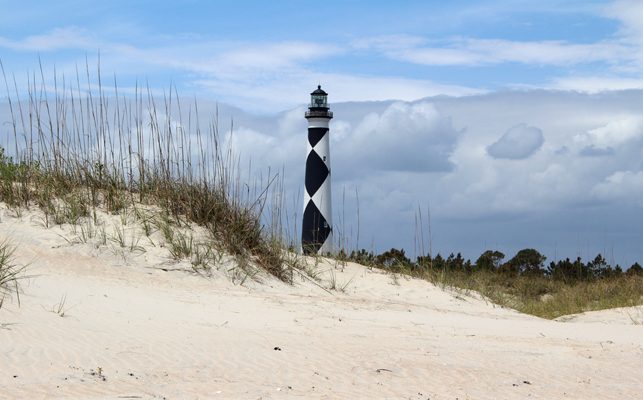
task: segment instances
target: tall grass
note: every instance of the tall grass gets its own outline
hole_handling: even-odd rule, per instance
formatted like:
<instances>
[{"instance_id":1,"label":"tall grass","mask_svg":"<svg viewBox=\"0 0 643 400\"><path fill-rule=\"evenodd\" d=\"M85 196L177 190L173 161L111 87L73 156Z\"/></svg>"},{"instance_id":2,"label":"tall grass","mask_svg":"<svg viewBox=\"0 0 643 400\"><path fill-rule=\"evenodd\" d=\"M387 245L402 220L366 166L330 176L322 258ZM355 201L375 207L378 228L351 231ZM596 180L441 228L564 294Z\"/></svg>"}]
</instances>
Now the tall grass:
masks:
<instances>
[{"instance_id":1,"label":"tall grass","mask_svg":"<svg viewBox=\"0 0 643 400\"><path fill-rule=\"evenodd\" d=\"M0 152L0 200L19 213L22 208L36 206L44 212L46 226L65 223L77 223L80 218L96 218L98 208L112 213L141 204L158 206L175 224L194 223L207 228L211 235L213 245L219 246L242 262L257 264L279 279L290 280L290 271L283 266L281 240L262 225L261 219L270 190L270 183L276 180L277 174L271 175L264 187L250 189L240 181L239 159L230 148L223 148L219 133L218 111L210 117L206 127L201 126L198 104L182 104L175 89L156 97L149 88L137 85L129 95L121 94L115 81L108 88L104 84L99 65L94 75L86 64L84 74L77 71L72 80L55 74L47 80L41 66L39 76L29 76L27 94L21 96L14 77L10 79L3 73L11 118L7 134L13 138L12 156Z\"/></svg>"}]
</instances>

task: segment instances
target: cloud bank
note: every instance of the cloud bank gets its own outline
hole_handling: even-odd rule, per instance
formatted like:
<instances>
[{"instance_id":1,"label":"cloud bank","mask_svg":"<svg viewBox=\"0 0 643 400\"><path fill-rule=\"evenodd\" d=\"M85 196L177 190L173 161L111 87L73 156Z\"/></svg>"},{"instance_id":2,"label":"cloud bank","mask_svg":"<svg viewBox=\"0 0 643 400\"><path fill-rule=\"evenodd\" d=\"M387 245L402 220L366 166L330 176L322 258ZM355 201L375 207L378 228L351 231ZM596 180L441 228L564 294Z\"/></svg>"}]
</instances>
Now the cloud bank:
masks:
<instances>
[{"instance_id":1,"label":"cloud bank","mask_svg":"<svg viewBox=\"0 0 643 400\"><path fill-rule=\"evenodd\" d=\"M392 247L403 247L412 255L418 252L416 217L421 209L425 219L431 211L433 252L461 251L467 257L475 257L488 248L496 248L508 254L526 247L537 247L550 257L579 255L588 258L612 248L622 266L643 260L643 233L635 222L643 219L643 123L638 105L643 104L643 90L591 95L587 94L536 91L499 93L458 98L436 97L413 102L368 102L330 103L335 116L331 123L331 150L335 221L338 235L347 246L381 250ZM225 147L230 147L241 156L238 164L245 180L253 182L269 168L283 176L283 196L290 232L297 232L301 209L306 140L305 105L272 116L258 115L213 102L199 101L200 125L206 127L218 111L220 135ZM7 103L0 103L1 145L12 149Z\"/></svg>"},{"instance_id":2,"label":"cloud bank","mask_svg":"<svg viewBox=\"0 0 643 400\"><path fill-rule=\"evenodd\" d=\"M462 251L473 258L488 248L497 248L507 253L526 247L538 247L552 259L554 255L591 257L611 247L624 265L643 258L642 231L626 229L628 222L643 219L642 191L643 145L639 105L643 103L643 90L594 95L574 93L536 91L532 92L510 92L459 98L429 98L414 102L359 102L330 104L336 116L331 122L331 147L335 221L355 245L377 249L403 247L413 254L416 232L414 222L419 208L426 218L428 207L431 211L434 252ZM304 170L306 123L303 114L306 107L299 107L273 117L238 116L235 135L240 137L236 144L257 168L283 167L292 216L301 211L295 195L301 192ZM359 213L360 244L355 243L357 227L357 209Z\"/></svg>"},{"instance_id":3,"label":"cloud bank","mask_svg":"<svg viewBox=\"0 0 643 400\"><path fill-rule=\"evenodd\" d=\"M344 168L356 175L369 171L373 173L385 171L410 172L443 172L453 170L453 164L448 160L460 134L454 128L450 119L440 114L433 104L427 102L407 103L396 102L390 105L381 113L369 113L352 129L351 124L340 119L337 123L344 132L338 137L333 139Z\"/></svg>"}]
</instances>

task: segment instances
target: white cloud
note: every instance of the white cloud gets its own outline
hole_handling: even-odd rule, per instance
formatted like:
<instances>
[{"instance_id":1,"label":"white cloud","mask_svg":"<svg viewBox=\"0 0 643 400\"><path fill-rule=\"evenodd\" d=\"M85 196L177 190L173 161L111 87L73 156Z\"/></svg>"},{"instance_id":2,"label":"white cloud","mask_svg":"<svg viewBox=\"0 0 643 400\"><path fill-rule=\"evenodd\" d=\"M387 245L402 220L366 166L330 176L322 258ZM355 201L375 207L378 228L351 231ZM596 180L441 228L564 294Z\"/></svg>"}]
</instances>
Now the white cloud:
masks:
<instances>
[{"instance_id":1,"label":"white cloud","mask_svg":"<svg viewBox=\"0 0 643 400\"><path fill-rule=\"evenodd\" d=\"M574 142L578 145L586 149L594 149L598 151L610 149L614 147L618 147L631 142L635 140L643 138L643 117L636 115L630 115L611 121L606 124L579 134L574 136Z\"/></svg>"},{"instance_id":2,"label":"white cloud","mask_svg":"<svg viewBox=\"0 0 643 400\"><path fill-rule=\"evenodd\" d=\"M604 181L597 183L592 190L592 194L605 201L611 201L619 203L630 203L643 206L643 171L617 171L607 177Z\"/></svg>"},{"instance_id":3,"label":"white cloud","mask_svg":"<svg viewBox=\"0 0 643 400\"><path fill-rule=\"evenodd\" d=\"M456 167L451 173L445 174L429 185L423 196L430 198L433 205L442 204L435 214L461 219L535 215L568 208L589 207L601 200L589 194L595 185L617 170L636 169L643 151L643 147L638 139L630 139L613 148L613 157L583 157L582 150L589 143L578 143L576 136L607 126L616 128L626 115L634 115L643 91L606 95L587 95L553 92L520 92L497 94L434 102L443 114L452 118L455 127L466 127L449 159ZM497 162L487 156L487 145L498 140L498 131L525 121L523 128L531 126L547 133L547 140L540 144L541 132L527 133L534 137L526 144L520 141L525 135L517 135L512 145L505 148L504 156L529 156L518 163L507 161Z\"/></svg>"},{"instance_id":4,"label":"white cloud","mask_svg":"<svg viewBox=\"0 0 643 400\"><path fill-rule=\"evenodd\" d=\"M274 151L279 145L276 138L270 135L244 127L240 127L231 132L229 131L224 135L223 148L227 149L229 148L236 154L244 158L250 157L270 161L265 159L268 157L268 153Z\"/></svg>"},{"instance_id":5,"label":"white cloud","mask_svg":"<svg viewBox=\"0 0 643 400\"><path fill-rule=\"evenodd\" d=\"M339 163L345 171L342 175L349 177L359 176L365 173L374 173L378 171L433 172L451 171L453 164L448 160L461 132L455 130L450 119L440 114L433 104L424 102L410 104L397 102L390 105L381 114L373 113L366 115L350 133L341 133L343 140L336 140Z\"/></svg>"},{"instance_id":6,"label":"white cloud","mask_svg":"<svg viewBox=\"0 0 643 400\"><path fill-rule=\"evenodd\" d=\"M491 145L487 147L487 153L495 158L504 159L523 159L527 158L536 152L541 147L544 142L543 132L538 128L529 126L525 124L519 124L509 129L504 135Z\"/></svg>"},{"instance_id":7,"label":"white cloud","mask_svg":"<svg viewBox=\"0 0 643 400\"><path fill-rule=\"evenodd\" d=\"M91 48L98 51L99 44L96 40L92 39L87 31L83 29L75 27L64 27L55 29L43 34L28 36L22 39L16 40L0 37L0 46L8 49L20 51L30 51L47 52L59 50L74 49L87 49Z\"/></svg>"},{"instance_id":8,"label":"white cloud","mask_svg":"<svg viewBox=\"0 0 643 400\"><path fill-rule=\"evenodd\" d=\"M386 36L378 36L366 38L362 38L354 40L350 43L353 48L360 50L365 50L374 49L394 51L400 49L417 47L422 45L426 42L425 38L419 36L405 35L390 35Z\"/></svg>"},{"instance_id":9,"label":"white cloud","mask_svg":"<svg viewBox=\"0 0 643 400\"><path fill-rule=\"evenodd\" d=\"M616 0L605 8L605 15L619 20L621 24L619 31L620 35L626 40L639 43L643 42L643 3L637 0Z\"/></svg>"},{"instance_id":10,"label":"white cloud","mask_svg":"<svg viewBox=\"0 0 643 400\"><path fill-rule=\"evenodd\" d=\"M497 39L458 38L438 43L432 43L420 37L390 37L376 38L369 41L363 40L355 43L358 48L369 48L383 53L392 59L430 66L446 66L450 65L467 66L489 65L504 63L522 63L532 65L571 65L594 62L611 62L631 57L631 48L617 41L605 41L588 44L579 44L562 41L517 41Z\"/></svg>"},{"instance_id":11,"label":"white cloud","mask_svg":"<svg viewBox=\"0 0 643 400\"><path fill-rule=\"evenodd\" d=\"M333 86L328 86L332 93L334 101L371 101L394 100L412 101L427 97L442 95L458 97L485 93L485 90L458 85L442 84L424 79L415 79L392 76L380 76L337 74L312 74L313 77L318 77L324 82L328 82Z\"/></svg>"},{"instance_id":12,"label":"white cloud","mask_svg":"<svg viewBox=\"0 0 643 400\"><path fill-rule=\"evenodd\" d=\"M261 112L290 107L308 102L308 94L314 87L314 83L320 83L329 94L329 101L334 102L357 101L375 101L394 100L413 101L429 96L445 95L456 96L463 96L483 93L484 91L463 86L439 84L428 80L386 76L371 76L334 73L320 73L302 67L300 70L294 69L271 75L269 80L262 80L260 74L239 79L230 77L224 78L215 74L206 76L196 81L218 95L228 99L248 110L252 109Z\"/></svg>"},{"instance_id":13,"label":"white cloud","mask_svg":"<svg viewBox=\"0 0 643 400\"><path fill-rule=\"evenodd\" d=\"M599 93L605 91L609 91L633 89L643 89L643 77L639 78L629 78L613 76L571 76L569 77L559 77L552 80L548 87L553 89L569 91L578 91L588 93Z\"/></svg>"},{"instance_id":14,"label":"white cloud","mask_svg":"<svg viewBox=\"0 0 643 400\"><path fill-rule=\"evenodd\" d=\"M309 62L341 53L342 49L336 46L307 42L283 41L285 42L247 43L232 43L222 48L220 44L212 42L200 43L204 50L203 54L193 54L188 58L180 61L179 65L194 72L202 73L219 78L240 79L248 78L256 80L258 76L269 74L285 75L293 70L299 71L302 66Z\"/></svg>"}]
</instances>

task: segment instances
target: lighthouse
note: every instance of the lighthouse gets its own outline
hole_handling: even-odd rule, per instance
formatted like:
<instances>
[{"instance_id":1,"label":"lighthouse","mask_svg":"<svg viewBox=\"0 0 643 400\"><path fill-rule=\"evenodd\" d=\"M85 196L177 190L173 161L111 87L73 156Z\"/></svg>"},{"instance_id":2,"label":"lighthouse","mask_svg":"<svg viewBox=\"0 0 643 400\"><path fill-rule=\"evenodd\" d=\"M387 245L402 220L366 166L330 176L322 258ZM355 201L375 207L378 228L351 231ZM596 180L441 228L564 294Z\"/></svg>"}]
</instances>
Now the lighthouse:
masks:
<instances>
[{"instance_id":1,"label":"lighthouse","mask_svg":"<svg viewBox=\"0 0 643 400\"><path fill-rule=\"evenodd\" d=\"M331 175L329 137L329 121L333 118L333 114L329 109L327 101L327 93L319 86L311 94L311 100L308 110L304 113L308 123L308 140L305 175L304 208L302 230L302 249L304 254L324 254L332 251L332 214L331 191Z\"/></svg>"}]
</instances>

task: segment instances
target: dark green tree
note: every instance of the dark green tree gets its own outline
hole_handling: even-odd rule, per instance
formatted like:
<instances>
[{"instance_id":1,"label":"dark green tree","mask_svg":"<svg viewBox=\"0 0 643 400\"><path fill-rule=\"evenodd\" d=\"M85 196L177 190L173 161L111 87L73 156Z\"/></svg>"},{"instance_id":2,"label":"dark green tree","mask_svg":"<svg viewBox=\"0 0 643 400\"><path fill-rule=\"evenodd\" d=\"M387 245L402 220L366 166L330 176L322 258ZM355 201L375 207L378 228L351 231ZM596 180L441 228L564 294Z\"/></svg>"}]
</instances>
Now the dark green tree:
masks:
<instances>
[{"instance_id":1,"label":"dark green tree","mask_svg":"<svg viewBox=\"0 0 643 400\"><path fill-rule=\"evenodd\" d=\"M543 265L546 258L536 250L530 248L521 250L510 260L505 265L507 271L515 274L530 275L543 275L545 271L544 271Z\"/></svg>"},{"instance_id":2,"label":"dark green tree","mask_svg":"<svg viewBox=\"0 0 643 400\"><path fill-rule=\"evenodd\" d=\"M617 277L621 276L623 273L623 271L620 265L617 264L614 269L614 276Z\"/></svg>"},{"instance_id":3,"label":"dark green tree","mask_svg":"<svg viewBox=\"0 0 643 400\"><path fill-rule=\"evenodd\" d=\"M576 280L587 280L590 274L586 264L584 264L581 258L582 257L577 257L577 258L573 264L573 269L575 273Z\"/></svg>"},{"instance_id":4,"label":"dark green tree","mask_svg":"<svg viewBox=\"0 0 643 400\"><path fill-rule=\"evenodd\" d=\"M500 267L505 256L502 252L493 250L485 250L478 258L475 263L476 269L481 270L487 270L491 271L496 270Z\"/></svg>"},{"instance_id":5,"label":"dark green tree","mask_svg":"<svg viewBox=\"0 0 643 400\"><path fill-rule=\"evenodd\" d=\"M560 260L557 262L552 262L549 264L546 274L552 279L569 283L576 281L578 279L577 274L574 263L568 258L564 260Z\"/></svg>"},{"instance_id":6,"label":"dark green tree","mask_svg":"<svg viewBox=\"0 0 643 400\"><path fill-rule=\"evenodd\" d=\"M460 252L455 255L452 252L447 259L446 262L446 268L453 271L458 270L463 270L465 261Z\"/></svg>"},{"instance_id":7,"label":"dark green tree","mask_svg":"<svg viewBox=\"0 0 643 400\"><path fill-rule=\"evenodd\" d=\"M411 266L410 258L406 257L404 249L391 248L391 249L377 256L376 259L377 264L389 269L398 270L402 268Z\"/></svg>"},{"instance_id":8,"label":"dark green tree","mask_svg":"<svg viewBox=\"0 0 643 400\"><path fill-rule=\"evenodd\" d=\"M434 259L433 260L433 268L436 269L445 269L446 267L446 263L443 257L438 253Z\"/></svg>"},{"instance_id":9,"label":"dark green tree","mask_svg":"<svg viewBox=\"0 0 643 400\"><path fill-rule=\"evenodd\" d=\"M467 259L464 264L464 271L466 271L468 273L472 273L473 271L473 266L470 259Z\"/></svg>"},{"instance_id":10,"label":"dark green tree","mask_svg":"<svg viewBox=\"0 0 643 400\"><path fill-rule=\"evenodd\" d=\"M611 276L612 270L603 256L599 253L595 258L595 259L587 263L587 273L589 274L588 279L591 280L598 278L603 278Z\"/></svg>"},{"instance_id":11,"label":"dark green tree","mask_svg":"<svg viewBox=\"0 0 643 400\"><path fill-rule=\"evenodd\" d=\"M626 275L631 276L643 276L643 269L639 263L637 262L636 262L627 270Z\"/></svg>"}]
</instances>

